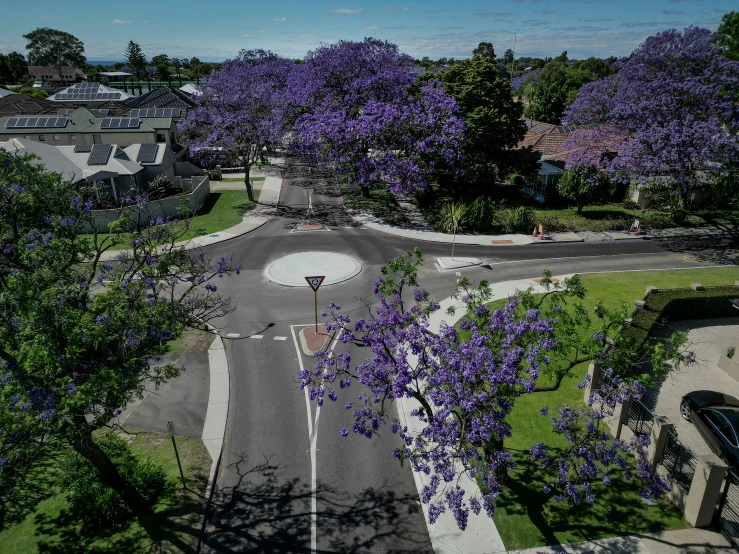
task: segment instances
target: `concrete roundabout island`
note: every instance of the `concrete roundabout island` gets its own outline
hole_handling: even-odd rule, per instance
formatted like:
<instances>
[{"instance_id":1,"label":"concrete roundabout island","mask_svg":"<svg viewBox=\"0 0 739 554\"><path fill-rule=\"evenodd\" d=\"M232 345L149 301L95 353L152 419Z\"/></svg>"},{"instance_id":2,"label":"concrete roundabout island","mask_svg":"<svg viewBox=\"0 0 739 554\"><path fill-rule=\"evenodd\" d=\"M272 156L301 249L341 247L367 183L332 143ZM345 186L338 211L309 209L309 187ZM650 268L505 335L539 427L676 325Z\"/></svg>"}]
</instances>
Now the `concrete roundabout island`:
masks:
<instances>
[{"instance_id":1,"label":"concrete roundabout island","mask_svg":"<svg viewBox=\"0 0 739 554\"><path fill-rule=\"evenodd\" d=\"M350 279L360 273L362 267L359 261L347 255L331 252L310 251L291 254L283 257L269 264L265 270L266 277L271 281L284 286L297 287L309 287L305 276L325 276L322 286L336 284Z\"/></svg>"}]
</instances>

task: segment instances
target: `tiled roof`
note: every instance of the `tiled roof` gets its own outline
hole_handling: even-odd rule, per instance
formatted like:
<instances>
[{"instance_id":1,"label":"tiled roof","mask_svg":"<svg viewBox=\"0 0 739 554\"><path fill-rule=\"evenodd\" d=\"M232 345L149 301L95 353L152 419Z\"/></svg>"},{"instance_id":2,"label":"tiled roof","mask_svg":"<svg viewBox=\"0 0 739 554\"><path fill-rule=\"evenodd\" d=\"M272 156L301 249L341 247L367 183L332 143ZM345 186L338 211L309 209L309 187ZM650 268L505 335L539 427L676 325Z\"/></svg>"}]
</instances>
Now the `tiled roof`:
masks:
<instances>
[{"instance_id":1,"label":"tiled roof","mask_svg":"<svg viewBox=\"0 0 739 554\"><path fill-rule=\"evenodd\" d=\"M102 172L116 173L119 175L133 175L141 172L144 168L129 157L125 150L119 148L113 144L113 150L106 164L89 165L90 152L75 152L75 146L60 146L56 148L78 167L82 169L86 177Z\"/></svg>"},{"instance_id":2,"label":"tiled roof","mask_svg":"<svg viewBox=\"0 0 739 554\"><path fill-rule=\"evenodd\" d=\"M542 161L551 162L565 162L569 154L570 150L565 150L564 145L571 133L568 128L534 120L526 120L526 124L528 129L522 141L518 144L517 148L531 147L533 150L542 154Z\"/></svg>"},{"instance_id":3,"label":"tiled roof","mask_svg":"<svg viewBox=\"0 0 739 554\"><path fill-rule=\"evenodd\" d=\"M0 117L4 116L21 115L33 115L57 113L59 109L65 107L61 105L44 99L30 97L23 94L11 94L0 98Z\"/></svg>"},{"instance_id":4,"label":"tiled roof","mask_svg":"<svg viewBox=\"0 0 739 554\"><path fill-rule=\"evenodd\" d=\"M142 119L139 128L101 128L101 123L104 118L98 117L89 110L82 107L76 109L66 116L68 120L66 127L53 129L49 128L45 129L49 132L53 130L56 134L67 133L93 133L97 134L116 133L139 133L143 132L154 133L158 130L171 128L172 124L172 118L150 118ZM21 134L22 129L14 128L9 129L4 126L8 117L0 117L0 135L5 134L9 134L14 135ZM52 113L57 114L61 106L55 105ZM31 130L26 128L26 132L33 133L39 133L38 129Z\"/></svg>"},{"instance_id":5,"label":"tiled roof","mask_svg":"<svg viewBox=\"0 0 739 554\"><path fill-rule=\"evenodd\" d=\"M145 108L173 108L190 109L198 106L198 103L190 96L184 92L176 88L164 87L158 87L149 92L140 96L130 98L125 102L126 106L130 109L136 108L140 109Z\"/></svg>"},{"instance_id":6,"label":"tiled roof","mask_svg":"<svg viewBox=\"0 0 739 554\"><path fill-rule=\"evenodd\" d=\"M13 138L4 143L0 143L0 147L8 152L22 154L33 154L41 158L32 162L44 166L46 170L60 174L65 179L75 183L85 178L82 169L76 165L59 151L56 147L43 143L28 139L18 138Z\"/></svg>"}]
</instances>

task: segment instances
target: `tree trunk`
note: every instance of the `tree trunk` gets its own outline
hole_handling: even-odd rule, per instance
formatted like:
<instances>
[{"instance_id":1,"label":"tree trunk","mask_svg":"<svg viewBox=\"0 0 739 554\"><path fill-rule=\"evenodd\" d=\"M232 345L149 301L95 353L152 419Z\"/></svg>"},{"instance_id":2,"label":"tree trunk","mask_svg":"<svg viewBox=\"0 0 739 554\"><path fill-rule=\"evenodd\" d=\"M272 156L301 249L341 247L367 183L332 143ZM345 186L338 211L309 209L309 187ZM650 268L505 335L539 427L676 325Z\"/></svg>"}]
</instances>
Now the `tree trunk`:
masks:
<instances>
[{"instance_id":1,"label":"tree trunk","mask_svg":"<svg viewBox=\"0 0 739 554\"><path fill-rule=\"evenodd\" d=\"M452 262L454 259L454 254L456 235L456 229L453 235L452 250Z\"/></svg>"},{"instance_id":2,"label":"tree trunk","mask_svg":"<svg viewBox=\"0 0 739 554\"><path fill-rule=\"evenodd\" d=\"M583 204L582 200L578 198L576 202L577 204L577 208L576 212L579 216L580 215L582 214Z\"/></svg>"},{"instance_id":3,"label":"tree trunk","mask_svg":"<svg viewBox=\"0 0 739 554\"><path fill-rule=\"evenodd\" d=\"M78 433L71 441L74 449L92 464L98 472L102 481L107 485L116 490L127 505L135 514L148 509L149 505L143 496L123 477L110 459L93 440L90 429L84 426L78 429Z\"/></svg>"},{"instance_id":4,"label":"tree trunk","mask_svg":"<svg viewBox=\"0 0 739 554\"><path fill-rule=\"evenodd\" d=\"M250 164L244 164L245 174L244 180L247 193L249 201L254 202L254 196L252 184L250 180Z\"/></svg>"},{"instance_id":5,"label":"tree trunk","mask_svg":"<svg viewBox=\"0 0 739 554\"><path fill-rule=\"evenodd\" d=\"M178 67L178 76L179 86L182 87L182 82L180 69Z\"/></svg>"},{"instance_id":6,"label":"tree trunk","mask_svg":"<svg viewBox=\"0 0 739 554\"><path fill-rule=\"evenodd\" d=\"M370 192L370 188L368 187L362 186L361 189L361 196L364 198L369 198L371 197Z\"/></svg>"}]
</instances>

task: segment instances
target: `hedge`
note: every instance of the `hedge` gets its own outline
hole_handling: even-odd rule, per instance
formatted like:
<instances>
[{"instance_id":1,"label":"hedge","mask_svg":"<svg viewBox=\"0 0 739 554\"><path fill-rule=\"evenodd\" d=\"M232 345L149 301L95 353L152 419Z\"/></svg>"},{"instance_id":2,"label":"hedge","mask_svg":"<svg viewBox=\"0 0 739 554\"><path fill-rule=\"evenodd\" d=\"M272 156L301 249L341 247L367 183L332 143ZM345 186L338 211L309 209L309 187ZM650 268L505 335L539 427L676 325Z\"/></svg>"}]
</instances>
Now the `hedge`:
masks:
<instances>
[{"instance_id":1,"label":"hedge","mask_svg":"<svg viewBox=\"0 0 739 554\"><path fill-rule=\"evenodd\" d=\"M634 311L631 326L622 330L624 338L635 340L638 344L644 342L649 335L653 326L657 323L666 320L676 321L680 320L704 318L739 316L739 310L733 307L731 300L739 298L739 287L733 286L724 286L720 287L711 287L704 290L682 289L672 289L653 292L644 298L645 306Z\"/></svg>"}]
</instances>

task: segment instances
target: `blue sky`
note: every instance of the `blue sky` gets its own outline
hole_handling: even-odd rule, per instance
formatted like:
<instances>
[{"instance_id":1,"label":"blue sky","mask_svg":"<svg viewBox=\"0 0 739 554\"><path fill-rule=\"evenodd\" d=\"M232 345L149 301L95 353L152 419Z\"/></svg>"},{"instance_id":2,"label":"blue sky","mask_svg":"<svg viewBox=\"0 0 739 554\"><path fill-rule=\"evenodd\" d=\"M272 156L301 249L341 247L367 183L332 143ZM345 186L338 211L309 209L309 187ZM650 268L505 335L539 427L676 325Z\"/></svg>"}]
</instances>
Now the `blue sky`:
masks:
<instances>
[{"instance_id":1,"label":"blue sky","mask_svg":"<svg viewBox=\"0 0 739 554\"><path fill-rule=\"evenodd\" d=\"M9 3L0 19L0 52L6 53L15 50L25 53L23 34L36 28L47 26L72 33L85 43L87 57L91 60L121 60L128 40L137 40L149 57L163 53L179 57L197 56L202 60L215 61L234 56L241 49L264 48L289 57L302 57L307 50L342 39L356 40L371 36L395 42L405 52L415 57L468 57L479 41L491 41L499 55L512 46L516 35L516 56L555 56L567 49L570 58L619 56L626 55L648 36L670 27L683 28L691 24L716 30L723 14L730 10L734 0L505 0L488 1L390 0L196 0L160 1L146 0L29 0Z\"/></svg>"}]
</instances>

